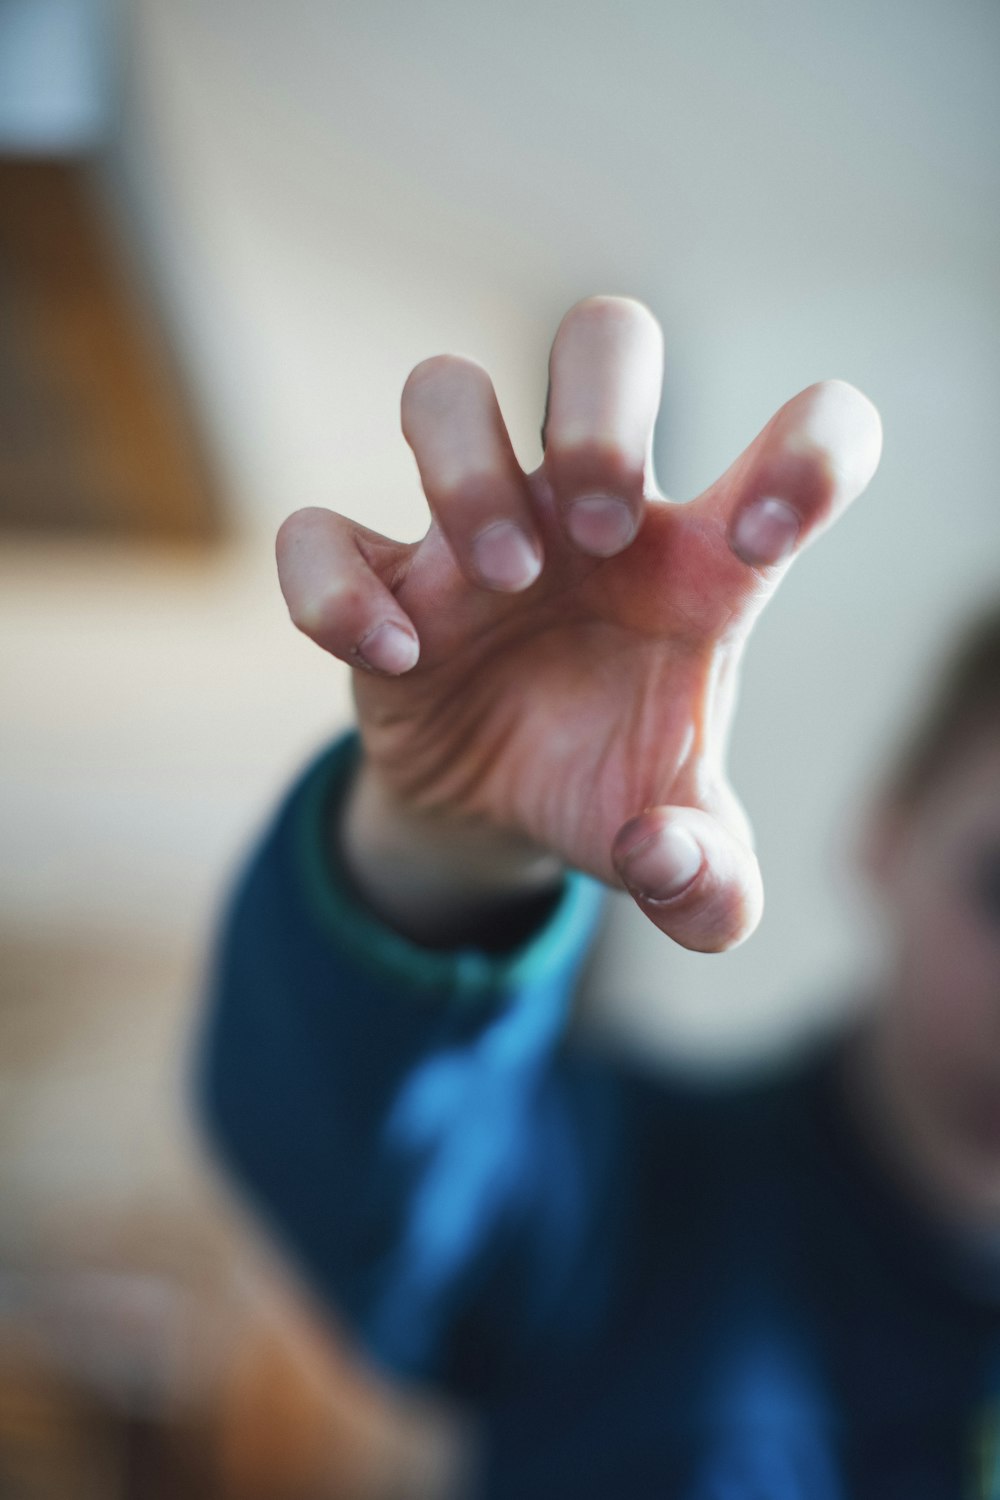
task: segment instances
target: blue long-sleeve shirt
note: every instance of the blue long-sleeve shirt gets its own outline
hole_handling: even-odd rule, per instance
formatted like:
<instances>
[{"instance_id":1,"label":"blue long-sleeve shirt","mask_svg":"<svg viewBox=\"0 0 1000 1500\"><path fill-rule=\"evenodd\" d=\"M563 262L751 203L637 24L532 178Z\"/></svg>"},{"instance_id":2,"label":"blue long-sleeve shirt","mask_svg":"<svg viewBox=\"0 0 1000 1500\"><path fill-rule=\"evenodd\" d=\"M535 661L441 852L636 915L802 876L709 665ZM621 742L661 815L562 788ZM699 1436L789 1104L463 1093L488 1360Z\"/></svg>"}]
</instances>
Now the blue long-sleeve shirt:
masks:
<instances>
[{"instance_id":1,"label":"blue long-sleeve shirt","mask_svg":"<svg viewBox=\"0 0 1000 1500\"><path fill-rule=\"evenodd\" d=\"M197 1071L197 1101L214 1144L307 1279L350 1324L372 1359L398 1378L430 1383L474 1407L483 1430L482 1492L492 1500L629 1499L706 1500L1000 1500L1000 1273L923 1217L877 1165L841 1102L838 1042L742 1080L710 1081L624 1066L568 1041L566 1023L576 981L596 930L603 888L572 871L545 921L514 951L428 950L396 934L365 907L340 867L328 832L359 748L354 732L322 748L284 796L227 894L210 967Z\"/></svg>"}]
</instances>

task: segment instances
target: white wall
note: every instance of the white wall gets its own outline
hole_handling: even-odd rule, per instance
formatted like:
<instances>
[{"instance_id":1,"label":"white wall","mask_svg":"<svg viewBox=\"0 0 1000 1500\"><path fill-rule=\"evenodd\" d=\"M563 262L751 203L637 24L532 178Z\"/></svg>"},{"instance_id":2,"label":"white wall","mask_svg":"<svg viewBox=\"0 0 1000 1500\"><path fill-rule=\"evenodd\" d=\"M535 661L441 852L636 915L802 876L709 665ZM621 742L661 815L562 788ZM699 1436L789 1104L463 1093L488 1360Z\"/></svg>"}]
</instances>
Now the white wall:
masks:
<instances>
[{"instance_id":1,"label":"white wall","mask_svg":"<svg viewBox=\"0 0 1000 1500\"><path fill-rule=\"evenodd\" d=\"M300 757L346 719L345 671L295 634L284 617L270 558L274 528L299 504L326 503L404 538L420 536L425 524L412 459L398 432L398 390L416 360L445 348L469 352L490 366L523 463L536 464L548 345L565 306L591 291L632 293L652 305L667 332L668 379L656 450L659 481L677 499L690 498L727 464L783 400L814 379L838 374L867 390L884 414L886 457L868 496L796 568L760 625L750 650L733 745L733 776L755 823L768 894L764 925L746 947L720 958L685 955L623 904L615 916L595 982L635 1032L697 1047L721 1037L764 1038L823 1012L859 967L849 878L834 875L863 787L954 624L1000 577L998 305L994 261L1000 211L1000 13L984 0L924 0L904 8L778 0L753 6L632 4L321 3L304 0L133 0L120 158L183 354L209 420L244 540L222 581L112 591L99 604L105 667L137 700L127 721L104 703L86 817L53 803L47 834L68 848L63 913L155 920L178 901L201 900ZM91 855L91 889L78 891L75 865L103 811L122 819L125 865ZM24 756L19 803L44 823L47 783ZM131 771L98 769L111 744L129 744ZM31 866L34 829L22 815L21 853ZM144 628L157 643L152 664L137 644ZM157 715L175 726L163 751ZM68 601L65 580L45 597Z\"/></svg>"}]
</instances>

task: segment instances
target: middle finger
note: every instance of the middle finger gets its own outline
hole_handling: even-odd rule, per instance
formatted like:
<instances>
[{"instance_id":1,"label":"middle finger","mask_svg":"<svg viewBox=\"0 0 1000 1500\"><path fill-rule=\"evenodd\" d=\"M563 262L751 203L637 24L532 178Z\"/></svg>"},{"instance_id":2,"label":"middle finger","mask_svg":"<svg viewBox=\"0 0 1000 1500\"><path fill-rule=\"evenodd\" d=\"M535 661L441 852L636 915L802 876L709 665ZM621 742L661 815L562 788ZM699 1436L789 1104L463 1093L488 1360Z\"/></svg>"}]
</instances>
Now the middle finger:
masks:
<instances>
[{"instance_id":1,"label":"middle finger","mask_svg":"<svg viewBox=\"0 0 1000 1500\"><path fill-rule=\"evenodd\" d=\"M550 381L545 432L545 466L567 534L581 551L604 558L621 552L634 538L642 521L646 478L651 475L653 431L660 402L663 373L663 334L655 317L643 303L627 297L596 296L575 304L564 317L554 339L549 361Z\"/></svg>"}]
</instances>

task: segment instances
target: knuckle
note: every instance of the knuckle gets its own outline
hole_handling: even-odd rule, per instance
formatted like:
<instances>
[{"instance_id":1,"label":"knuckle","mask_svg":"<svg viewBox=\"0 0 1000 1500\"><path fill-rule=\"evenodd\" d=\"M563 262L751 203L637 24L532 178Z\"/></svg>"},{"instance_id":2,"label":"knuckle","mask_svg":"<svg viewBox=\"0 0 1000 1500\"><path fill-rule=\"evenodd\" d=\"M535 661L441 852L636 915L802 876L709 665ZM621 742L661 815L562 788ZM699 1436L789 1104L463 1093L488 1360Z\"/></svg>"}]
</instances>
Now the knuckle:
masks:
<instances>
[{"instance_id":1,"label":"knuckle","mask_svg":"<svg viewBox=\"0 0 1000 1500\"><path fill-rule=\"evenodd\" d=\"M283 519L278 528L275 539L277 548L284 548L310 519L314 516L322 513L321 508L312 506L298 508Z\"/></svg>"},{"instance_id":2,"label":"knuckle","mask_svg":"<svg viewBox=\"0 0 1000 1500\"><path fill-rule=\"evenodd\" d=\"M662 344L663 337L661 325L655 315L646 303L634 297L617 294L594 294L581 299L570 308L565 317L564 322L570 319L583 319L617 323L627 328L640 328L651 334Z\"/></svg>"},{"instance_id":3,"label":"knuckle","mask_svg":"<svg viewBox=\"0 0 1000 1500\"><path fill-rule=\"evenodd\" d=\"M789 458L799 466L802 484L808 496L820 503L831 500L840 493L853 496L863 489L877 466L882 446L882 424L877 408L860 390L840 378L817 382L806 391L805 416L801 426L788 437L785 447Z\"/></svg>"},{"instance_id":4,"label":"knuckle","mask_svg":"<svg viewBox=\"0 0 1000 1500\"><path fill-rule=\"evenodd\" d=\"M467 356L451 354L430 356L413 368L404 384L400 404L402 433L413 448L426 436L428 423L453 422L469 412L495 403L492 382L485 368Z\"/></svg>"},{"instance_id":5,"label":"knuckle","mask_svg":"<svg viewBox=\"0 0 1000 1500\"><path fill-rule=\"evenodd\" d=\"M323 628L323 612L321 602L301 597L290 600L288 604L289 616L293 625L303 634L312 637Z\"/></svg>"},{"instance_id":6,"label":"knuckle","mask_svg":"<svg viewBox=\"0 0 1000 1500\"><path fill-rule=\"evenodd\" d=\"M404 396L411 394L428 383L434 381L441 373L447 369L451 357L447 355L435 355L424 358L413 367L406 378L403 388Z\"/></svg>"},{"instance_id":7,"label":"knuckle","mask_svg":"<svg viewBox=\"0 0 1000 1500\"><path fill-rule=\"evenodd\" d=\"M424 484L428 499L435 507L449 508L460 504L464 510L476 515L480 509L496 508L496 502L501 495L503 477L496 468L454 466L454 468L440 469Z\"/></svg>"},{"instance_id":8,"label":"knuckle","mask_svg":"<svg viewBox=\"0 0 1000 1500\"><path fill-rule=\"evenodd\" d=\"M858 413L877 417L877 410L869 398L857 387L844 379L835 377L816 382L809 390L817 401L838 405L845 409L853 407Z\"/></svg>"},{"instance_id":9,"label":"knuckle","mask_svg":"<svg viewBox=\"0 0 1000 1500\"><path fill-rule=\"evenodd\" d=\"M288 609L290 619L294 627L302 633L311 637L318 628L318 622L315 605L304 600L296 599L289 602Z\"/></svg>"},{"instance_id":10,"label":"knuckle","mask_svg":"<svg viewBox=\"0 0 1000 1500\"><path fill-rule=\"evenodd\" d=\"M422 359L409 373L403 387L403 400L408 403L415 397L434 395L438 390L451 388L458 382L478 382L491 385L489 374L481 364L467 356L450 353L443 353Z\"/></svg>"},{"instance_id":11,"label":"knuckle","mask_svg":"<svg viewBox=\"0 0 1000 1500\"><path fill-rule=\"evenodd\" d=\"M776 496L785 500L810 524L830 509L843 479L836 455L826 443L807 431L799 431L788 435L773 449L765 453L761 465L750 478L746 486L748 500L763 495Z\"/></svg>"},{"instance_id":12,"label":"knuckle","mask_svg":"<svg viewBox=\"0 0 1000 1500\"><path fill-rule=\"evenodd\" d=\"M842 476L836 455L830 447L807 440L801 440L793 444L791 452L796 462L796 487L800 494L812 504L823 504L832 499Z\"/></svg>"},{"instance_id":13,"label":"knuckle","mask_svg":"<svg viewBox=\"0 0 1000 1500\"><path fill-rule=\"evenodd\" d=\"M338 513L322 506L305 506L291 513L280 524L275 535L274 550L280 573L295 566L299 559L311 555L318 547L335 556L341 552L353 530L353 523Z\"/></svg>"},{"instance_id":14,"label":"knuckle","mask_svg":"<svg viewBox=\"0 0 1000 1500\"><path fill-rule=\"evenodd\" d=\"M292 622L301 632L311 637L330 635L359 613L362 602L357 586L347 580L329 579L322 590L313 596L298 598L290 604L289 611Z\"/></svg>"}]
</instances>

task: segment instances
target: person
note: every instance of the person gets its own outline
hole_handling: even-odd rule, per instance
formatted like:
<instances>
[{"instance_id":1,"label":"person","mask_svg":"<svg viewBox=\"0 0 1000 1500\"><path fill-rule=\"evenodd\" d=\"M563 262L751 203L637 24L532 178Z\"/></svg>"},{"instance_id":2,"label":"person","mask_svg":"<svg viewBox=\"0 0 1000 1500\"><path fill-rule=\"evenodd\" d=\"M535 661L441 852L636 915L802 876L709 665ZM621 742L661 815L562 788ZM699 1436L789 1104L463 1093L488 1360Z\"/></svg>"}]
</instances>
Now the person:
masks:
<instances>
[{"instance_id":1,"label":"person","mask_svg":"<svg viewBox=\"0 0 1000 1500\"><path fill-rule=\"evenodd\" d=\"M882 429L873 404L844 381L822 381L785 403L722 477L686 506L666 503L652 476L652 436L662 381L662 334L650 309L630 297L592 296L568 310L551 345L542 463L530 474L517 464L487 371L465 356L433 356L412 370L402 392L402 423L433 518L421 542L405 546L321 507L295 511L276 535L279 580L295 626L351 668L358 725L322 747L282 799L229 892L212 956L196 1092L210 1140L295 1264L380 1370L449 1395L475 1414L481 1436L475 1493L493 1497L677 1497L681 1500L985 1500L1000 1493L1000 619L982 625L873 818L865 856L888 942L874 1002L828 1040L744 1076L709 1078L605 1055L567 1029L574 990L608 887L624 889L668 940L710 954L745 941L761 917L762 887L749 821L724 769L741 659L753 623L794 560L864 489L879 462Z\"/></svg>"}]
</instances>

